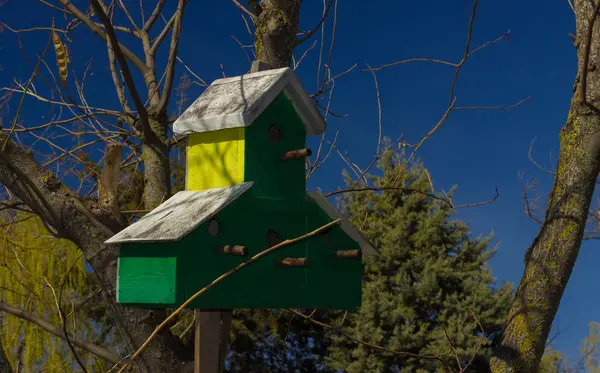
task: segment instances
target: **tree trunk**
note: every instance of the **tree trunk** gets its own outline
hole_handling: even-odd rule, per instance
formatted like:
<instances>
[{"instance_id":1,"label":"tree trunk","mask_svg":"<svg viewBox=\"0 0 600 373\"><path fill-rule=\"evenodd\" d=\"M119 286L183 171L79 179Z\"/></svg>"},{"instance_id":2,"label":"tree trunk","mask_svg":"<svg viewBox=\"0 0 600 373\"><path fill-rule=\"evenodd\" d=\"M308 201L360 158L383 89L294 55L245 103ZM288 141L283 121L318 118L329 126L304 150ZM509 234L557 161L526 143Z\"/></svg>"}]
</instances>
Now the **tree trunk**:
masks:
<instances>
[{"instance_id":1,"label":"tree trunk","mask_svg":"<svg viewBox=\"0 0 600 373\"><path fill-rule=\"evenodd\" d=\"M142 145L142 155L144 167L144 204L146 209L153 209L170 197L171 185L171 179L169 159L169 149L167 145L167 136L168 122L166 113L161 113L157 114L149 114L150 127L152 132L151 138L145 138ZM153 113L152 108L148 112Z\"/></svg>"},{"instance_id":2,"label":"tree trunk","mask_svg":"<svg viewBox=\"0 0 600 373\"><path fill-rule=\"evenodd\" d=\"M264 0L260 5L253 7L257 15L255 25L255 45L257 60L268 64L273 68L289 67L291 63L293 51L296 45L296 36L298 29L300 12L301 0Z\"/></svg>"},{"instance_id":3,"label":"tree trunk","mask_svg":"<svg viewBox=\"0 0 600 373\"><path fill-rule=\"evenodd\" d=\"M5 133L0 132L0 144L6 143L5 151L0 153L0 183L6 186L17 197L37 214L63 238L68 239L78 246L91 266L103 290L103 295L109 309L113 311L120 333L131 350L135 351L154 330L154 326L161 322L161 313L142 309L125 308L116 303L115 296L117 248L102 243L116 233L108 227L119 223L112 217L99 208L98 201L82 199L77 193L61 183L54 174L37 163L32 154L10 140ZM193 368L191 361L177 339L166 331L150 345L136 362L141 372L191 372Z\"/></svg>"},{"instance_id":4,"label":"tree trunk","mask_svg":"<svg viewBox=\"0 0 600 373\"><path fill-rule=\"evenodd\" d=\"M537 371L551 326L576 260L582 240L597 176L600 170L600 117L598 109L600 102L599 72L597 68L600 64L600 28L596 22L590 39L588 35L590 22L595 16L594 4L587 0L575 0L577 38L575 42L579 63L574 88L574 94L566 123L560 133L560 153L553 188L548 201L548 209L539 234L526 254L525 270L509 315L501 347L491 362L492 373L533 373ZM588 43L590 52L587 73L584 68Z\"/></svg>"},{"instance_id":5,"label":"tree trunk","mask_svg":"<svg viewBox=\"0 0 600 373\"><path fill-rule=\"evenodd\" d=\"M6 134L0 131L0 148L6 142L5 150L0 152L0 182L63 238L68 239L78 246L91 266L103 290L104 299L115 316L120 333L132 352L143 343L165 316L165 311L125 308L115 302L117 247L102 244L115 233L121 222L99 207L98 201L84 198L60 182L54 174L37 163L32 154L8 138ZM290 66L298 29L301 0L248 1L256 15L256 25L255 43L258 59L274 68ZM171 188L168 149L166 142L168 124L164 113L157 114L148 109L153 136L143 139L142 152L144 163L144 203L146 208L153 209L169 197ZM185 373L193 371L192 354L166 329L144 351L136 363L141 372ZM226 322L229 315L225 314L222 322Z\"/></svg>"}]
</instances>

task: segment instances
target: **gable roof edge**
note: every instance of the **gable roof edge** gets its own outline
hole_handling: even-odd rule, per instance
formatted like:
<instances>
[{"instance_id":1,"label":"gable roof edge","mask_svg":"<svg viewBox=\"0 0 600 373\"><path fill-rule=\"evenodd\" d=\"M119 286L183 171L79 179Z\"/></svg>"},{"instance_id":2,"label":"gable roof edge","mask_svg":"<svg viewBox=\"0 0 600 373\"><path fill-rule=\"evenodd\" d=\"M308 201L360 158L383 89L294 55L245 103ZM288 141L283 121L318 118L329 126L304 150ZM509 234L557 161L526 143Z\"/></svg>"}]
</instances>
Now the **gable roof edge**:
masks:
<instances>
[{"instance_id":1,"label":"gable roof edge","mask_svg":"<svg viewBox=\"0 0 600 373\"><path fill-rule=\"evenodd\" d=\"M272 81L254 102L249 102L248 106L237 112L215 115L192 114L196 105L202 106L202 98L207 99L204 91L173 124L173 132L179 135L186 135L197 133L250 126L267 108L280 93L284 93L292 102L296 112L303 122L306 130L307 136L320 134L325 132L326 124L323 117L294 72L288 67L269 70L228 78L216 79L208 88L241 82L245 79L254 79L268 76L275 77ZM226 106L225 97L219 104Z\"/></svg>"},{"instance_id":2,"label":"gable roof edge","mask_svg":"<svg viewBox=\"0 0 600 373\"><path fill-rule=\"evenodd\" d=\"M380 254L366 237L335 208L321 192L317 191L308 192L307 194L313 199L323 211L333 219L341 219L341 228L349 237L358 242L361 252L366 256L379 256Z\"/></svg>"}]
</instances>

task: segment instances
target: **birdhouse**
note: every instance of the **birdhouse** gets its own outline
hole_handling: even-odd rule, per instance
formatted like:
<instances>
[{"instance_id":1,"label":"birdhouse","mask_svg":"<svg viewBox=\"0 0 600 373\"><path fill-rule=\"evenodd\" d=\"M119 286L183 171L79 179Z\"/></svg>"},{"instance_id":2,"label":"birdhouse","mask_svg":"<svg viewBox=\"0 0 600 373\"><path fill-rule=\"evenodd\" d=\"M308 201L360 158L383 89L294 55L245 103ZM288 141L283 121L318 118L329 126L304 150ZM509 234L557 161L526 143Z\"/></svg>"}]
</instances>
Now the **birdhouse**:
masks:
<instances>
[{"instance_id":1,"label":"birdhouse","mask_svg":"<svg viewBox=\"0 0 600 373\"><path fill-rule=\"evenodd\" d=\"M108 244L119 244L117 283L117 301L125 305L141 307L176 307L217 278L262 251L285 240L302 236L337 219L341 219L341 223L311 237L282 248L256 261L221 281L190 303L189 308L216 309L251 308L298 308L353 309L361 305L362 255L377 255L376 251L354 226L346 220L320 192L306 192L305 159L312 153L306 147L306 137L325 132L325 121L292 70L283 68L216 80L204 92L174 123L174 133L187 136L186 190L176 194L145 216L108 240Z\"/></svg>"}]
</instances>

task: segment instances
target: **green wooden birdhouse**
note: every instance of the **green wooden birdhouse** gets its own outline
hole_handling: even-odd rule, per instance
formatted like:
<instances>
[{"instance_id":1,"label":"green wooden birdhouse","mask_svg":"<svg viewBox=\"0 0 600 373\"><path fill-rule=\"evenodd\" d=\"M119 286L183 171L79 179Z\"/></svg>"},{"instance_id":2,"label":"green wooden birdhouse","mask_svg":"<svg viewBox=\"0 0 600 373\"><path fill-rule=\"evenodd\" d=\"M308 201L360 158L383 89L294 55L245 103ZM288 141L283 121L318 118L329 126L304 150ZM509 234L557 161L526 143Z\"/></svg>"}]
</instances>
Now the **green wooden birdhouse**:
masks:
<instances>
[{"instance_id":1,"label":"green wooden birdhouse","mask_svg":"<svg viewBox=\"0 0 600 373\"><path fill-rule=\"evenodd\" d=\"M283 68L214 81L174 124L174 133L187 136L186 190L176 194L148 214L107 241L119 245L117 289L117 302L128 305L142 307L176 307L221 275L253 256L283 240L299 237L341 217L341 223L315 236L282 248L224 279L190 304L189 308L216 309L251 308L299 308L354 309L361 304L362 270L362 255L377 255L376 251L354 226L347 221L320 192L305 192L305 158L311 154L306 147L306 136L321 134L325 129L325 122L292 70Z\"/></svg>"}]
</instances>

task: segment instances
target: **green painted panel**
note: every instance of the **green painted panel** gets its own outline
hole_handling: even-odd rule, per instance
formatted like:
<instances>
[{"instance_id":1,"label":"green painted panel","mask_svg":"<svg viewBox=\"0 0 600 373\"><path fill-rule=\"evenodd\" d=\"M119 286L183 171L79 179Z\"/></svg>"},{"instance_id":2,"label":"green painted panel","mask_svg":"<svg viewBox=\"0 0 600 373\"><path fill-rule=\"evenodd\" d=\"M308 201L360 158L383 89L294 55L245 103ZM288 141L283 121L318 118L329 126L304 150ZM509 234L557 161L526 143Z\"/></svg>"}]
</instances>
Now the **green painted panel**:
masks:
<instances>
[{"instance_id":1,"label":"green painted panel","mask_svg":"<svg viewBox=\"0 0 600 373\"><path fill-rule=\"evenodd\" d=\"M241 196L217 215L219 231L216 236L210 235L207 222L179 242L167 243L125 245L121 248L119 271L119 302L140 307L172 307L181 303L215 279L268 247L267 234L269 230L277 232L280 241L298 237L325 224L331 220L313 201L304 195L301 199L284 201L254 197L249 193ZM262 258L222 281L191 303L189 308L221 309L226 308L288 308L354 309L360 305L362 280L362 259L340 259L334 256L335 251L357 249L358 245L337 226L328 232L327 242L321 234L314 237L280 249ZM278 267L278 261L287 257L304 257L310 260L307 268ZM216 249L225 245L242 245L247 247L248 255L243 257L219 254ZM170 286L176 283L175 293L169 292Z\"/></svg>"},{"instance_id":2,"label":"green painted panel","mask_svg":"<svg viewBox=\"0 0 600 373\"><path fill-rule=\"evenodd\" d=\"M254 184L250 192L257 197L266 197L280 199L303 199L305 192L305 157L291 160L282 160L281 156L289 151L306 148L306 131L302 120L296 113L293 104L282 92L261 115L246 129L245 156L245 181L253 181ZM274 125L279 131L279 139L276 144L269 135L269 129Z\"/></svg>"},{"instance_id":3,"label":"green painted panel","mask_svg":"<svg viewBox=\"0 0 600 373\"><path fill-rule=\"evenodd\" d=\"M360 249L359 244L348 236L340 227L336 226L324 234L319 234L317 238L309 241L309 259L315 264L310 267L307 286L314 290L311 294L311 303L320 304L319 308L332 309L354 309L359 307L361 303L362 285L362 273L363 267L361 258L339 258L334 255L338 251ZM316 203L309 199L308 203L308 222L307 231L311 231L333 221Z\"/></svg>"},{"instance_id":4,"label":"green painted panel","mask_svg":"<svg viewBox=\"0 0 600 373\"><path fill-rule=\"evenodd\" d=\"M176 303L177 281L177 258L172 256L157 255L153 256L149 251L147 247L141 248L136 243L137 248L133 247L121 247L121 253L118 261L117 286L117 301L120 303L135 303L171 305ZM141 254L146 252L148 256Z\"/></svg>"}]
</instances>

